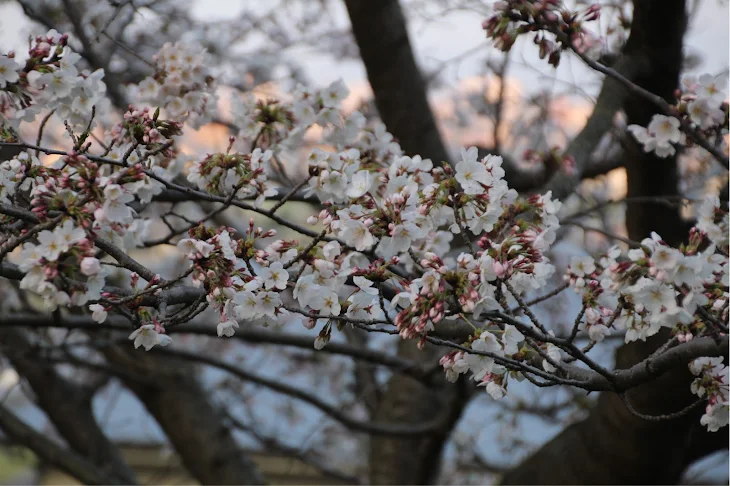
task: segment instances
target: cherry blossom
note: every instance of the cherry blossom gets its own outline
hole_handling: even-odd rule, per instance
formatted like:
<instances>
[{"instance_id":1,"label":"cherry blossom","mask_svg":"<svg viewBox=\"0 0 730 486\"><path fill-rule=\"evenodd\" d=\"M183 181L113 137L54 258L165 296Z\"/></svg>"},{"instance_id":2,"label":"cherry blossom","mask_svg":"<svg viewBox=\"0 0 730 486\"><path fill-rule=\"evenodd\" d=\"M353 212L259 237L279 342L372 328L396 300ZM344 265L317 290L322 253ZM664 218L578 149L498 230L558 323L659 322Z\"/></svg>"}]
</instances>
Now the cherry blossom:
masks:
<instances>
[{"instance_id":1,"label":"cherry blossom","mask_svg":"<svg viewBox=\"0 0 730 486\"><path fill-rule=\"evenodd\" d=\"M148 351L157 345L166 346L172 342L171 338L165 334L159 334L154 324L144 324L129 335L129 340L133 340L135 349L141 346Z\"/></svg>"},{"instance_id":2,"label":"cherry blossom","mask_svg":"<svg viewBox=\"0 0 730 486\"><path fill-rule=\"evenodd\" d=\"M14 83L19 80L19 76L18 72L21 67L13 58L5 55L0 55L0 88L4 88L9 83Z\"/></svg>"},{"instance_id":3,"label":"cherry blossom","mask_svg":"<svg viewBox=\"0 0 730 486\"><path fill-rule=\"evenodd\" d=\"M107 317L109 315L103 305L97 304L92 304L89 306L89 310L92 311L92 319L97 322L100 323L104 323Z\"/></svg>"},{"instance_id":4,"label":"cherry blossom","mask_svg":"<svg viewBox=\"0 0 730 486\"><path fill-rule=\"evenodd\" d=\"M93 257L86 257L82 259L80 267L81 271L84 275L91 276L98 274L101 270L101 266L100 262L97 258Z\"/></svg>"},{"instance_id":5,"label":"cherry blossom","mask_svg":"<svg viewBox=\"0 0 730 486\"><path fill-rule=\"evenodd\" d=\"M728 425L730 405L728 398L730 394L728 390L730 383L728 377L728 367L723 364L723 357L713 358L702 357L696 359L689 364L690 371L697 377L691 384L691 392L701 397L707 396L708 404L702 417L700 423L708 428L709 432L715 432Z\"/></svg>"},{"instance_id":6,"label":"cherry blossom","mask_svg":"<svg viewBox=\"0 0 730 486\"><path fill-rule=\"evenodd\" d=\"M239 326L238 321L231 319L221 322L217 326L217 335L220 337L227 336L225 337L230 337L234 335L235 331Z\"/></svg>"},{"instance_id":7,"label":"cherry blossom","mask_svg":"<svg viewBox=\"0 0 730 486\"><path fill-rule=\"evenodd\" d=\"M264 287L267 289L275 288L281 290L286 289L289 276L288 272L284 268L282 262L274 262L268 267L263 268L259 273L259 277L263 282Z\"/></svg>"},{"instance_id":8,"label":"cherry blossom","mask_svg":"<svg viewBox=\"0 0 730 486\"><path fill-rule=\"evenodd\" d=\"M625 341L645 340L666 328L679 345L728 333L728 216L717 196L710 196L695 208L698 219L685 244L672 248L657 233L625 250L613 246L605 255L571 255L567 269L550 261L560 224L562 203L549 191L522 196L508 186L501 156L480 156L476 147L464 148L455 165L406 155L382 123L370 123L361 112L344 112L340 106L349 91L341 80L320 89L298 86L290 98L259 100L251 93L233 96L231 117L235 133L225 150L199 157L183 154L178 142L186 124L197 128L216 116L217 88L205 49L182 43L166 43L153 60L154 73L130 90L148 107L132 105L116 122L93 125L92 113L98 112L107 98L102 71L91 73L77 67L80 56L68 49L66 36L51 32L31 42L30 63L23 67L10 56L0 56L0 93L14 103L0 103L0 125L14 138L19 128L52 111L68 123L69 146L53 164L41 163L32 146L0 165L0 203L14 209L1 217L24 218L21 235L11 235L8 258L18 262L20 288L37 294L48 310L82 307L100 325L116 314L141 325L128 336L136 349L170 345L166 331L207 309L216 315L216 336L233 337L242 320L271 326L293 321L309 330L320 329L312 347L322 350L345 325L416 340L419 347L435 344L453 347L440 361L449 382L468 374L496 401L508 395L510 380L537 377L549 385L564 383L578 361L595 369L587 353L608 336L625 330ZM687 127L709 133L721 127L722 82L704 75L686 85L672 110L654 115L647 127L627 127L645 150L669 157L687 142ZM502 2L485 28L504 50L529 26L549 63L558 64L561 50L591 44L579 28L599 15L592 7L571 18L554 2L543 2L544 10L529 9L529 2ZM544 326L526 302L546 289L557 271L580 298L582 309L567 337ZM696 378L690 390L708 403L701 421L711 431L727 425L727 370L717 358L699 357L689 367ZM168 244L178 260L170 275L145 268L130 250ZM306 156L306 176L288 186L280 159L299 150ZM176 194L220 208L204 215L179 214L167 198ZM236 228L221 226L215 216L230 206L262 218ZM301 196L319 209L290 218L284 205ZM462 342L440 341L439 330L462 324L468 329ZM577 29L575 40L552 40L558 29ZM106 285L112 269L128 286ZM98 128L99 144L87 143L91 128ZM576 338L591 340L585 349L573 344Z\"/></svg>"},{"instance_id":9,"label":"cherry blossom","mask_svg":"<svg viewBox=\"0 0 730 486\"><path fill-rule=\"evenodd\" d=\"M699 80L693 76L685 76L682 83L687 89L680 97L677 104L677 113L670 116L662 114L655 114L646 128L636 125L629 125L628 129L637 141L642 144L646 152L655 152L658 157L667 157L676 154L675 145L685 143L685 129L681 126L684 121L701 129L710 131L715 128L722 128L727 119L726 113L720 108L725 96L725 90L727 81L725 76L714 76L706 73L699 76ZM724 140L720 138L716 143L724 145Z\"/></svg>"},{"instance_id":10,"label":"cherry blossom","mask_svg":"<svg viewBox=\"0 0 730 486\"><path fill-rule=\"evenodd\" d=\"M484 185L489 185L491 178L484 164L477 162L477 149L474 147L468 151L462 151L462 160L456 164L456 180L460 183L466 194L484 194Z\"/></svg>"}]
</instances>

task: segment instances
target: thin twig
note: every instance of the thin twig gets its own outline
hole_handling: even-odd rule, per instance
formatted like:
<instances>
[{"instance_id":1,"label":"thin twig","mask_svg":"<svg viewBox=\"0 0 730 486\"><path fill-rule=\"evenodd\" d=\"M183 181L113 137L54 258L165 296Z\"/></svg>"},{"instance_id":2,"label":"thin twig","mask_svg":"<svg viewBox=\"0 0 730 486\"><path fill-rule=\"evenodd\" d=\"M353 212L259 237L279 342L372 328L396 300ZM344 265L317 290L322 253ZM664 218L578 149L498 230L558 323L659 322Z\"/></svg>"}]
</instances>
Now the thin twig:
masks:
<instances>
[{"instance_id":1,"label":"thin twig","mask_svg":"<svg viewBox=\"0 0 730 486\"><path fill-rule=\"evenodd\" d=\"M620 393L619 396L630 412L634 415L645 420L657 422L676 419L686 415L707 401L706 400L700 399L696 401L677 412L667 414L655 415L649 415L638 412L630 403L625 393Z\"/></svg>"}]
</instances>

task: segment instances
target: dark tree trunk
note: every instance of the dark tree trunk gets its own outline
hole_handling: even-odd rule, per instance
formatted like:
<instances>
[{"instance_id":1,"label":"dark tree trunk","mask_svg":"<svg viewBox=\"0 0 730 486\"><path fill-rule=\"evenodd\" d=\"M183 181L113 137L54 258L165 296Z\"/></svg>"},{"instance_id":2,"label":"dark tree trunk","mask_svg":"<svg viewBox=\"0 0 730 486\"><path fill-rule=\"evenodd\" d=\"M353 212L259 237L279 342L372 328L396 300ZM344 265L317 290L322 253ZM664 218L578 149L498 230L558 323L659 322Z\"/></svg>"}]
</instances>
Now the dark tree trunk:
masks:
<instances>
[{"instance_id":1,"label":"dark tree trunk","mask_svg":"<svg viewBox=\"0 0 730 486\"><path fill-rule=\"evenodd\" d=\"M105 350L105 356L108 362L135 375L154 380L154 384L130 378L123 378L124 383L145 406L164 432L187 470L202 484L265 484L264 479L255 465L237 443L224 413L213 404L211 396L199 382L194 365L184 360L160 355L153 352L143 354L126 344Z\"/></svg>"},{"instance_id":2,"label":"dark tree trunk","mask_svg":"<svg viewBox=\"0 0 730 486\"><path fill-rule=\"evenodd\" d=\"M444 146L428 102L426 86L417 65L411 48L404 16L397 0L345 0L353 31L374 95L380 117L408 155L418 154L439 164L449 158ZM374 484L425 484L434 482L438 477L443 447L471 394L464 385L454 386L442 380L429 386L402 375L393 375L373 416L374 420L386 422L419 423L434 420L438 415L446 418L444 427L436 433L416 438L373 437L370 441L370 482ZM398 356L418 362L435 363L441 352L431 346L423 351L418 350L415 342L403 341L399 343Z\"/></svg>"},{"instance_id":3,"label":"dark tree trunk","mask_svg":"<svg viewBox=\"0 0 730 486\"><path fill-rule=\"evenodd\" d=\"M419 154L437 164L449 159L428 102L426 86L412 52L404 16L397 0L345 0L355 38L373 91L378 112L388 131L396 137L406 154L411 155Z\"/></svg>"},{"instance_id":4,"label":"dark tree trunk","mask_svg":"<svg viewBox=\"0 0 730 486\"><path fill-rule=\"evenodd\" d=\"M474 387L464 379L456 384L448 383L441 374L428 386L407 376L398 374L391 377L386 391L373 418L379 422L411 424L421 423L441 417L444 421L440 429L428 435L409 438L379 436L370 438L369 479L371 484L432 484L436 482L440 473L441 459L444 446L474 391ZM398 353L400 357L418 362L435 363L445 350L433 347L418 351L415 341L399 341Z\"/></svg>"},{"instance_id":5,"label":"dark tree trunk","mask_svg":"<svg viewBox=\"0 0 730 486\"><path fill-rule=\"evenodd\" d=\"M60 376L51 364L44 363L42 357L38 355L27 333L20 329L5 328L0 331L0 348L20 375L26 380L35 394L38 406L44 411L58 432L73 450L86 459L108 477L116 482L129 484L136 483L135 473L123 459L117 447L105 435L93 413L91 400L93 395L86 389Z\"/></svg>"},{"instance_id":6,"label":"dark tree trunk","mask_svg":"<svg viewBox=\"0 0 730 486\"><path fill-rule=\"evenodd\" d=\"M647 421L631 414L617 395L607 392L602 394L596 407L587 419L569 427L503 478L503 484L675 484L692 461L721 447L727 447L727 434L718 431L719 439L703 431L699 423L700 410L676 420L657 422ZM686 24L685 0L635 0L632 32L623 53L637 59L643 66L636 80L637 84L661 96L671 103L678 83L682 60L682 45ZM630 140L626 163L628 182L628 196L669 196L678 194L678 174L676 157L662 159L644 152L637 143ZM655 415L677 412L695 400L690 391L691 375L685 365L628 393L628 398L635 409L644 414ZM688 227L681 221L678 209L657 205L632 205L625 215L630 239L641 240L656 230L669 244L676 245L686 238ZM668 338L666 332L645 341L623 345L617 352L617 368L626 368L644 359ZM629 124L647 125L657 110L653 104L639 97L629 97L624 108Z\"/></svg>"}]
</instances>

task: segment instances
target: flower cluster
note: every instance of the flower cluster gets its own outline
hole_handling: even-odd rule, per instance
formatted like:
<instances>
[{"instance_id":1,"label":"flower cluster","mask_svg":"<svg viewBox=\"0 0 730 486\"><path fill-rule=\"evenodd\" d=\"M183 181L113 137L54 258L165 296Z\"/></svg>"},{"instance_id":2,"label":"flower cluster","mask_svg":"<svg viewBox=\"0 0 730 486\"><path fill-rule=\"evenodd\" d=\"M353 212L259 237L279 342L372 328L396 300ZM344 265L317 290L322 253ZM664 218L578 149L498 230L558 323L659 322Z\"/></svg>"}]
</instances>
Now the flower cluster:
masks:
<instances>
[{"instance_id":1,"label":"flower cluster","mask_svg":"<svg viewBox=\"0 0 730 486\"><path fill-rule=\"evenodd\" d=\"M494 358L510 357L523 352L518 345L526 338L516 327L507 324L503 330L491 331L483 331L469 344L474 353L459 351L452 352L441 358L440 363L446 373L446 378L452 382L456 382L460 374L471 372L473 379L486 388L487 393L495 399L502 399L506 394L510 376L521 382L524 378L520 372L509 372L507 368L497 363ZM551 349L551 353L559 361L560 355ZM501 335L500 339L496 335Z\"/></svg>"},{"instance_id":2,"label":"flower cluster","mask_svg":"<svg viewBox=\"0 0 730 486\"><path fill-rule=\"evenodd\" d=\"M265 168L274 153L268 150L264 152L257 148L250 154L235 153L217 154L208 155L205 159L192 165L187 177L188 181L211 194L222 195L242 199L255 198L255 205L260 206L266 198L275 196L278 192L276 188L271 186L268 180Z\"/></svg>"},{"instance_id":3,"label":"flower cluster","mask_svg":"<svg viewBox=\"0 0 730 486\"><path fill-rule=\"evenodd\" d=\"M729 236L730 230L730 224L728 212L721 209L720 200L718 196L710 196L705 198L698 211L698 215L697 228L705 233L712 243L722 250L727 253L730 246Z\"/></svg>"},{"instance_id":4,"label":"flower cluster","mask_svg":"<svg viewBox=\"0 0 730 486\"><path fill-rule=\"evenodd\" d=\"M293 94L294 99L291 106L291 111L298 125L302 127L307 127L315 123L324 127L330 125L343 126L342 119L342 115L339 108L341 103L346 99L349 94L349 90L341 79L333 82L328 86L319 90L315 90L299 85L295 90Z\"/></svg>"},{"instance_id":5,"label":"flower cluster","mask_svg":"<svg viewBox=\"0 0 730 486\"><path fill-rule=\"evenodd\" d=\"M314 194L322 201L329 201L337 203L341 203L348 199L357 199L369 192L374 182L373 174L367 170L361 170L360 153L357 149L351 149L338 153L326 152L316 148L310 154L308 158L309 169L312 176L309 180L306 195L310 196Z\"/></svg>"},{"instance_id":6,"label":"flower cluster","mask_svg":"<svg viewBox=\"0 0 730 486\"><path fill-rule=\"evenodd\" d=\"M46 223L55 223L53 229L44 229L34 236L38 243L26 242L19 257L20 267L27 272L21 284L22 288L30 290L43 296L46 306L51 308L68 305L80 306L91 300L99 300L105 281L105 275L95 254L97 240L101 239L125 249L141 246L147 230L148 221L134 217L137 213L127 204L134 200L133 192L145 175L139 164L125 168L108 176L103 175L97 163L80 154L71 154L61 158L57 164L64 168L47 168L37 164L30 155L21 156L9 162L8 166L22 169L17 173L25 177L19 187L26 186L31 198L29 205L33 214ZM6 198L13 196L9 185L3 188Z\"/></svg>"},{"instance_id":7,"label":"flower cluster","mask_svg":"<svg viewBox=\"0 0 730 486\"><path fill-rule=\"evenodd\" d=\"M233 124L239 128L239 136L244 140L253 141L253 146L273 149L276 145L293 146L297 144L309 127L316 123L322 127L336 127L349 133L348 140L355 137L362 125L353 128L353 121L347 122L348 118L343 116L339 109L339 105L348 95L349 91L340 79L321 90L315 91L300 85L296 89L291 103L284 103L278 100L259 100L251 92L241 97L233 97L232 104Z\"/></svg>"},{"instance_id":8,"label":"flower cluster","mask_svg":"<svg viewBox=\"0 0 730 486\"><path fill-rule=\"evenodd\" d=\"M72 52L67 45L68 36L52 30L46 34L33 39L29 52L29 58L23 66L15 60L15 54L0 55L0 127L17 130L20 122L32 122L42 110L56 110L56 115L73 127L86 127L92 122L91 117L94 107L102 109L110 104L105 97L106 87L102 80L104 74L102 69L92 73L85 70L79 71L76 65L81 58L79 54Z\"/></svg>"},{"instance_id":9,"label":"flower cluster","mask_svg":"<svg viewBox=\"0 0 730 486\"><path fill-rule=\"evenodd\" d=\"M95 256L93 246L84 229L76 225L72 219L67 219L52 230L43 230L38 233L37 238L38 243L25 243L19 257L19 268L26 273L19 286L41 296L46 308L54 311L57 307L82 306L91 300L99 299L104 286L106 273Z\"/></svg>"},{"instance_id":10,"label":"flower cluster","mask_svg":"<svg viewBox=\"0 0 730 486\"><path fill-rule=\"evenodd\" d=\"M275 236L276 232L272 230L264 231L251 221L246 236L241 238L232 237L234 230L230 228L220 228L215 231L202 225L197 226L189 231L190 237L180 240L177 246L193 264L191 272L193 285L204 288L208 305L219 313L220 319L217 330L219 336L232 336L238 326L236 319L270 321L287 312L282 306L280 292L287 288L289 275L280 262L268 262L266 253L253 247L257 241ZM256 275L252 264L265 265Z\"/></svg>"},{"instance_id":11,"label":"flower cluster","mask_svg":"<svg viewBox=\"0 0 730 486\"><path fill-rule=\"evenodd\" d=\"M105 158L115 160L118 164L105 164L100 167L104 175L111 175L125 166L138 165L145 170L138 176L138 182L126 187L144 204L149 203L155 195L159 194L164 188L163 181L170 181L182 171L184 164L180 159L180 155L174 145L174 139L182 133L182 124L175 121L161 119L159 109L152 113L148 108L138 109L131 107L124 114L123 121L117 124L105 133L110 142L109 151Z\"/></svg>"},{"instance_id":12,"label":"flower cluster","mask_svg":"<svg viewBox=\"0 0 730 486\"><path fill-rule=\"evenodd\" d=\"M36 184L43 183L46 170L37 157L27 152L22 152L14 158L6 161L0 162L0 203L7 204L11 204L17 193L28 191L34 188Z\"/></svg>"},{"instance_id":13,"label":"flower cluster","mask_svg":"<svg viewBox=\"0 0 730 486\"><path fill-rule=\"evenodd\" d=\"M292 294L303 310L307 308L314 310L320 316L340 316L344 307L346 308L345 315L349 318L364 320L376 320L384 318L376 299L378 292L371 281L361 275L354 276L353 282L356 288L346 300L340 298L338 293L358 268L352 264L354 255L343 254L341 246L338 242L333 241L316 250L315 254L308 257L310 264L296 283ZM316 325L315 319L310 319L306 325L311 328ZM371 268L359 273L378 273Z\"/></svg>"},{"instance_id":14,"label":"flower cluster","mask_svg":"<svg viewBox=\"0 0 730 486\"><path fill-rule=\"evenodd\" d=\"M154 75L146 78L138 84L138 96L141 101L163 108L170 119L179 122L185 122L194 128L198 128L211 120L216 113L217 96L213 77L210 72L210 57L207 50L177 42L164 44L154 59L156 71Z\"/></svg>"},{"instance_id":15,"label":"flower cluster","mask_svg":"<svg viewBox=\"0 0 730 486\"><path fill-rule=\"evenodd\" d=\"M373 161L379 161L381 165L388 167L398 162L404 154L400 146L386 128L382 122L376 122L373 127L366 126L365 117L357 110L343 117L341 125L333 125L329 132L325 134L324 140L341 150L352 148L359 150L362 159Z\"/></svg>"},{"instance_id":16,"label":"flower cluster","mask_svg":"<svg viewBox=\"0 0 730 486\"><path fill-rule=\"evenodd\" d=\"M674 144L683 144L687 141L684 135L680 130L680 120L674 117L656 114L652 119L647 128L642 127L638 125L629 125L628 130L644 148L646 152L654 151L658 157L667 157L672 155L676 152Z\"/></svg>"},{"instance_id":17,"label":"flower cluster","mask_svg":"<svg viewBox=\"0 0 730 486\"><path fill-rule=\"evenodd\" d=\"M397 163L388 168L376 167L360 170L363 164L359 150L352 149L336 154L314 151L310 157L311 171L314 175L310 180L309 190L328 202L345 202L344 206L331 205L312 220L318 220L339 237L343 242L359 251L372 250L380 240L377 253L387 259L404 252L417 240L427 236L433 225L418 209L418 190L437 173L430 160L423 160L419 157L400 157Z\"/></svg>"},{"instance_id":18,"label":"flower cluster","mask_svg":"<svg viewBox=\"0 0 730 486\"><path fill-rule=\"evenodd\" d=\"M161 185L152 179L148 168L164 170L164 165L153 166L149 159L155 157L159 163L173 155L165 149L168 137L179 130L173 123L158 120L145 111L129 110L123 121L108 133L110 140L107 156L102 164L95 156L73 152L62 157L49 167L42 165L35 155L24 152L0 165L0 200L7 204L27 205L33 215L49 227L36 234L26 235L21 241L33 236L36 242L26 242L20 255L20 266L27 272L21 287L42 295L48 308L69 305L77 306L104 298L105 272L96 256L96 242L102 240L123 250L142 246L150 221L139 217L130 204L138 200L147 204L161 189ZM91 304L98 320L105 318L106 311L97 304Z\"/></svg>"},{"instance_id":19,"label":"flower cluster","mask_svg":"<svg viewBox=\"0 0 730 486\"><path fill-rule=\"evenodd\" d=\"M691 384L691 392L702 398L707 397L708 403L700 422L707 427L710 432L714 432L728 425L730 405L728 398L730 394L729 390L730 382L728 376L728 367L723 364L723 357L713 358L702 357L691 362L689 368L693 375L697 377Z\"/></svg>"},{"instance_id":20,"label":"flower cluster","mask_svg":"<svg viewBox=\"0 0 730 486\"><path fill-rule=\"evenodd\" d=\"M705 330L708 323L697 315L698 308L717 317L720 322L727 322L728 282L728 262L713 243L708 243L707 235L694 228L690 233L689 243L677 249L669 246L656 233L641 242L641 247L629 250L625 258L616 246L597 263L590 257L574 257L565 278L575 290L581 294L586 311L584 327L593 341L600 341L614 329L626 329L625 342L644 339L655 334L664 326L672 329L680 341L688 341Z\"/></svg>"},{"instance_id":21,"label":"flower cluster","mask_svg":"<svg viewBox=\"0 0 730 486\"><path fill-rule=\"evenodd\" d=\"M531 32L537 33L533 41L539 46L539 55L541 59L547 57L550 64L558 67L562 51L571 48L584 50L596 42L584 28L583 23L600 18L600 7L594 3L581 13L575 13L569 10L559 0L508 0L496 2L494 6L495 14L483 22L483 27L488 37L494 40L494 46L506 52L509 51L519 36ZM554 41L545 36L546 32L553 33Z\"/></svg>"},{"instance_id":22,"label":"flower cluster","mask_svg":"<svg viewBox=\"0 0 730 486\"><path fill-rule=\"evenodd\" d=\"M727 121L727 108L726 103L723 110L723 103L726 99L727 77L723 75L716 76L706 73L698 77L692 76L685 76L681 83L687 88L681 99L680 110L685 112L696 126L703 130L709 129L717 125L725 125Z\"/></svg>"},{"instance_id":23,"label":"flower cluster","mask_svg":"<svg viewBox=\"0 0 730 486\"><path fill-rule=\"evenodd\" d=\"M478 161L477 149L474 147L462 152L462 160L455 165L455 178L463 190L463 194L460 199L460 211L463 217L463 223L476 235L486 232L491 232L502 214L505 206L512 204L517 196L516 191L509 189L503 178L505 173L501 166L502 162L501 157L488 155L483 160ZM440 193L434 191L434 195Z\"/></svg>"},{"instance_id":24,"label":"flower cluster","mask_svg":"<svg viewBox=\"0 0 730 486\"><path fill-rule=\"evenodd\" d=\"M150 324L144 324L134 331L129 336L129 340L133 340L135 349L136 349L142 346L148 351L157 345L164 347L171 343L172 339L168 335L164 334L164 329L157 323Z\"/></svg>"},{"instance_id":25,"label":"flower cluster","mask_svg":"<svg viewBox=\"0 0 730 486\"><path fill-rule=\"evenodd\" d=\"M655 152L658 157L668 157L675 154L677 144L686 145L687 141L680 122L684 120L693 128L698 130L702 133L712 134L719 129L727 129L728 112L727 103L724 103L727 80L725 76L715 77L709 74L704 74L698 77L688 76L683 79L685 90L680 96L676 106L676 116L668 116L656 113L646 128L638 125L629 125L628 130L644 148L645 152ZM718 141L723 142L721 137Z\"/></svg>"}]
</instances>

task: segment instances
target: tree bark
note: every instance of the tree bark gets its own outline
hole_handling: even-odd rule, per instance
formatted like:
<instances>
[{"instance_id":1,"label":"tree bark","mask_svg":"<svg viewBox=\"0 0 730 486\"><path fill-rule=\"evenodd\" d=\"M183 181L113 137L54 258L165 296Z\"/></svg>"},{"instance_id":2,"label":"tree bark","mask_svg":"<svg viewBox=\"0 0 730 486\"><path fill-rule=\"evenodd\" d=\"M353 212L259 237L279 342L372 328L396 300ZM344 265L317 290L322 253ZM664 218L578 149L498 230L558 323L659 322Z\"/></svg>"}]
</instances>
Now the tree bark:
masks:
<instances>
[{"instance_id":1,"label":"tree bark","mask_svg":"<svg viewBox=\"0 0 730 486\"><path fill-rule=\"evenodd\" d=\"M414 438L381 437L375 436L370 439L369 471L371 484L432 484L436 482L440 471L442 451L444 446L474 391L474 387L464 379L455 384L448 383L441 373L431 386L402 375L394 375L389 381L387 389L373 418L376 422L415 424L441 417L445 418L443 426L431 434ZM435 363L438 357L444 354L444 350L434 346L419 351L414 340L400 340L398 348L399 356L416 361L422 360L428 363Z\"/></svg>"},{"instance_id":2,"label":"tree bark","mask_svg":"<svg viewBox=\"0 0 730 486\"><path fill-rule=\"evenodd\" d=\"M152 385L131 379L124 379L124 383L140 400L158 423L179 455L184 466L201 484L266 484L254 463L238 446L224 414L214 406L208 393L198 380L195 367L184 360L138 351L126 345L107 349L104 356L110 363L136 374L157 380L158 385Z\"/></svg>"},{"instance_id":3,"label":"tree bark","mask_svg":"<svg viewBox=\"0 0 730 486\"><path fill-rule=\"evenodd\" d=\"M418 154L438 164L449 159L428 102L426 86L414 58L403 13L397 0L345 0L353 31L373 92L380 117L408 156ZM370 443L369 477L371 484L427 484L435 481L439 473L442 449L470 396L465 384L455 386L441 381L430 386L400 375L393 375L372 417L377 422L423 423L433 420L440 415L448 418L443 428L435 433L417 438L372 437ZM435 363L441 352L431 345L421 352L414 341L400 341L398 351L399 357L418 362Z\"/></svg>"},{"instance_id":4,"label":"tree bark","mask_svg":"<svg viewBox=\"0 0 730 486\"><path fill-rule=\"evenodd\" d=\"M700 409L676 420L656 422L644 420L631 414L617 395L605 391L588 418L567 428L502 479L503 484L675 484L688 465L703 455L727 445L727 434L723 434L722 440L708 440L707 433L699 429ZM685 0L635 0L631 35L624 50L625 54L642 60L645 65L636 78L637 84L661 96L671 103L681 70L683 37L686 27ZM627 155L628 196L666 196L678 194L677 157L662 159L644 152L632 139ZM685 364L653 381L633 390L626 395L633 407L642 414L657 415L671 413L682 409L697 399L690 394L691 376ZM639 241L655 230L670 244L677 245L686 237L688 226L681 221L678 210L659 204L632 206L626 215L629 238ZM668 338L668 333L664 332L646 341L624 345L617 351L616 368L626 368L643 360ZM647 125L656 109L648 100L629 96L624 107L629 124Z\"/></svg>"},{"instance_id":5,"label":"tree bark","mask_svg":"<svg viewBox=\"0 0 730 486\"><path fill-rule=\"evenodd\" d=\"M93 395L80 386L70 382L59 375L51 364L44 363L43 359L34 353L33 346L24 330L15 328L2 328L0 332L0 347L18 373L27 381L35 393L38 406L44 411L58 432L73 450L99 469L106 477L121 483L131 484L137 482L133 471L123 459L118 449L106 436L99 425L93 413L91 400Z\"/></svg>"},{"instance_id":6,"label":"tree bark","mask_svg":"<svg viewBox=\"0 0 730 486\"><path fill-rule=\"evenodd\" d=\"M430 159L437 165L449 158L428 102L426 86L413 54L403 13L397 0L345 0L353 31L374 95L379 115L389 131L397 140L407 155L418 154Z\"/></svg>"},{"instance_id":7,"label":"tree bark","mask_svg":"<svg viewBox=\"0 0 730 486\"><path fill-rule=\"evenodd\" d=\"M12 440L25 446L44 462L55 466L85 484L127 484L116 477L105 475L97 466L71 451L57 444L43 434L24 423L5 407L0 404L0 429Z\"/></svg>"}]
</instances>

